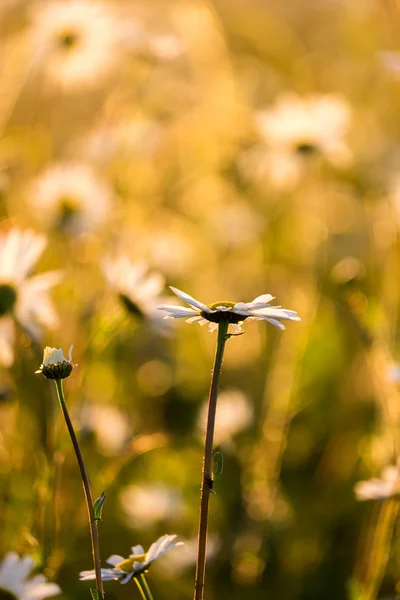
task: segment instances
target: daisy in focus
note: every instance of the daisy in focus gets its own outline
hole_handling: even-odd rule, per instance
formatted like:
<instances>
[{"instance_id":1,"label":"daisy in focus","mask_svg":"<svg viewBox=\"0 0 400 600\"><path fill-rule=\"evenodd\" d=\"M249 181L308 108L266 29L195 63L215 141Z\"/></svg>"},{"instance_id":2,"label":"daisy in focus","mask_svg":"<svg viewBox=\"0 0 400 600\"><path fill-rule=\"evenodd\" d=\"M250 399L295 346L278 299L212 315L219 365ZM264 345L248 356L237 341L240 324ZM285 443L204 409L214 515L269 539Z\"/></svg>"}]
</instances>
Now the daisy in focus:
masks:
<instances>
[{"instance_id":1,"label":"daisy in focus","mask_svg":"<svg viewBox=\"0 0 400 600\"><path fill-rule=\"evenodd\" d=\"M306 166L305 157L320 154L328 163L337 168L346 168L352 163L352 155L346 141L351 119L350 107L342 97L334 95L313 95L305 98L292 94L285 93L278 100L274 106L268 110L260 111L255 115L255 124L262 143L243 155L240 160L240 166L247 175L262 179L265 175L276 188L288 188L298 181Z\"/></svg>"},{"instance_id":2,"label":"daisy in focus","mask_svg":"<svg viewBox=\"0 0 400 600\"><path fill-rule=\"evenodd\" d=\"M38 374L40 373L49 379L63 379L70 376L74 366L72 356L73 345L69 349L69 356L67 360L63 354L63 350L47 346L44 349L43 361L39 369L34 373Z\"/></svg>"},{"instance_id":3,"label":"daisy in focus","mask_svg":"<svg viewBox=\"0 0 400 600\"><path fill-rule=\"evenodd\" d=\"M146 572L154 561L160 558L175 547L182 546L184 542L174 542L176 535L164 535L151 545L146 553L142 546L138 545L131 548L132 553L126 559L119 555L113 555L108 558L106 562L114 568L102 569L101 572L103 581L115 580L119 580L121 584L126 584L134 577ZM94 570L90 571L82 571L80 574L80 580L84 581L89 580L95 580L95 575Z\"/></svg>"},{"instance_id":4,"label":"daisy in focus","mask_svg":"<svg viewBox=\"0 0 400 600\"><path fill-rule=\"evenodd\" d=\"M47 241L45 237L29 230L12 229L9 233L0 235L0 364L8 367L12 365L14 358L15 322L19 323L36 341L40 336L42 325L54 329L58 323L58 319L49 295L50 289L60 282L61 276L61 271L53 271L28 277L46 246Z\"/></svg>"},{"instance_id":5,"label":"daisy in focus","mask_svg":"<svg viewBox=\"0 0 400 600\"><path fill-rule=\"evenodd\" d=\"M61 590L57 584L53 583L49 583L44 575L36 575L28 579L29 574L35 566L34 560L28 556L20 557L15 553L8 553L4 559L0 564L0 597L9 600L40 600L56 596L60 594Z\"/></svg>"},{"instance_id":6,"label":"daisy in focus","mask_svg":"<svg viewBox=\"0 0 400 600\"><path fill-rule=\"evenodd\" d=\"M32 29L30 41L35 62L45 74L49 81L64 88L81 90L98 84L116 65L119 59L120 41L119 23L108 4L104 2L91 0L58 0L54 1L38 3L32 15Z\"/></svg>"},{"instance_id":7,"label":"daisy in focus","mask_svg":"<svg viewBox=\"0 0 400 600\"><path fill-rule=\"evenodd\" d=\"M53 165L43 172L33 183L30 189L29 202L35 210L35 216L48 227L56 227L64 230L70 234L78 234L96 229L106 218L110 210L112 201L112 195L108 186L99 180L98 176L89 166L82 163L63 163Z\"/></svg>"},{"instance_id":8,"label":"daisy in focus","mask_svg":"<svg viewBox=\"0 0 400 600\"><path fill-rule=\"evenodd\" d=\"M354 491L356 496L359 501L362 501L378 499L382 500L400 496L400 471L398 466L390 465L383 469L380 478L371 478L370 480L358 482L354 487Z\"/></svg>"},{"instance_id":9,"label":"daisy in focus","mask_svg":"<svg viewBox=\"0 0 400 600\"><path fill-rule=\"evenodd\" d=\"M157 311L157 304L160 300L160 294L165 286L165 278L160 272L149 272L149 266L143 261L132 262L126 255L122 255L114 259L106 259L103 263L103 271L110 286L118 296L123 306L129 313L142 318L146 318L156 323L159 319Z\"/></svg>"},{"instance_id":10,"label":"daisy in focus","mask_svg":"<svg viewBox=\"0 0 400 600\"><path fill-rule=\"evenodd\" d=\"M177 295L180 300L189 304L192 308L173 305L159 305L157 308L168 313L164 318L166 319L177 318L185 318L187 322L203 325L209 322L209 331L212 332L216 330L220 322L228 322L231 328L234 333L242 333L242 322L249 318L252 320L265 320L283 330L286 327L279 321L284 320L297 321L301 320L295 311L284 309L279 306L269 306L269 303L275 298L269 294L261 295L249 303L224 301L216 302L209 305L204 304L174 287L170 286L170 289Z\"/></svg>"}]
</instances>

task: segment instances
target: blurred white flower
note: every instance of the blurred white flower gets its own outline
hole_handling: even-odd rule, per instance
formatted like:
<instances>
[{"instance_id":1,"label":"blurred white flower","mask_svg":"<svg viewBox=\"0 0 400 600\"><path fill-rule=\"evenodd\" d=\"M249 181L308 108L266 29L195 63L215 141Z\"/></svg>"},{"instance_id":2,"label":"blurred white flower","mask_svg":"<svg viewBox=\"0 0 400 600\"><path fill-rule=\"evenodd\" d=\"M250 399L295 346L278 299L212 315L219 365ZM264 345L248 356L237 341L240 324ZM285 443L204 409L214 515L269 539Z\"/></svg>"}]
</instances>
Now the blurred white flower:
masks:
<instances>
[{"instance_id":1,"label":"blurred white flower","mask_svg":"<svg viewBox=\"0 0 400 600\"><path fill-rule=\"evenodd\" d=\"M35 216L47 226L60 227L69 233L76 234L93 230L104 221L110 210L112 202L112 194L110 189L90 167L82 163L60 163L50 167L37 177L29 191L29 201L35 211Z\"/></svg>"},{"instance_id":2,"label":"blurred white flower","mask_svg":"<svg viewBox=\"0 0 400 600\"><path fill-rule=\"evenodd\" d=\"M252 320L265 320L281 329L286 329L280 320L287 320L298 321L301 319L294 310L283 309L279 306L270 307L269 303L275 298L269 294L265 294L256 298L250 303L222 301L213 303L209 305L204 304L178 289L171 286L169 287L180 299L195 308L189 308L176 305L159 305L157 308L168 313L164 318L166 319L177 318L185 318L186 322L204 324L208 322L210 323L208 328L211 333L218 328L218 322L227 321L235 333L240 333L242 330L242 322L249 317Z\"/></svg>"},{"instance_id":3,"label":"blurred white flower","mask_svg":"<svg viewBox=\"0 0 400 600\"><path fill-rule=\"evenodd\" d=\"M192 568L196 563L198 544L197 537L187 540L182 540L185 547L184 552L180 552L173 555L168 555L163 562L162 567L162 571L175 576L186 569ZM214 558L221 544L217 537L208 534L206 556L207 554L207 563Z\"/></svg>"},{"instance_id":4,"label":"blurred white flower","mask_svg":"<svg viewBox=\"0 0 400 600\"><path fill-rule=\"evenodd\" d=\"M80 420L83 428L95 433L97 442L104 452L111 455L117 453L125 446L131 435L131 429L126 414L114 405L110 405L85 403L80 414Z\"/></svg>"},{"instance_id":5,"label":"blurred white flower","mask_svg":"<svg viewBox=\"0 0 400 600\"><path fill-rule=\"evenodd\" d=\"M120 584L126 584L135 576L140 574L148 570L152 563L163 556L173 548L183 545L183 542L174 542L176 535L164 535L151 545L146 554L141 544L131 548L132 554L126 559L119 555L113 555L108 558L106 562L115 568L109 569L101 569L103 581L112 580L120 580ZM82 571L79 578L83 581L95 579L95 573L93 569L92 571Z\"/></svg>"},{"instance_id":6,"label":"blurred white flower","mask_svg":"<svg viewBox=\"0 0 400 600\"><path fill-rule=\"evenodd\" d=\"M392 363L388 368L388 370L387 375L389 380L394 382L396 383L400 383L400 364L398 363Z\"/></svg>"},{"instance_id":7,"label":"blurred white flower","mask_svg":"<svg viewBox=\"0 0 400 600\"><path fill-rule=\"evenodd\" d=\"M14 347L15 330L14 319L24 327L33 338L38 339L42 325L53 329L58 325L58 319L55 310L48 294L50 289L61 281L61 271L52 271L42 274L28 277L43 251L47 243L46 237L29 230L12 229L9 233L0 235L0 364L10 366L14 359L13 345Z\"/></svg>"},{"instance_id":8,"label":"blurred white flower","mask_svg":"<svg viewBox=\"0 0 400 600\"><path fill-rule=\"evenodd\" d=\"M150 55L159 60L170 61L175 59L181 56L183 52L183 46L181 40L173 34L165 34L163 35L159 35L149 36L148 43L148 50Z\"/></svg>"},{"instance_id":9,"label":"blurred white flower","mask_svg":"<svg viewBox=\"0 0 400 600\"><path fill-rule=\"evenodd\" d=\"M354 486L354 491L357 499L361 501L377 499L386 499L400 496L400 470L398 466L393 465L389 465L382 470L381 477L359 482Z\"/></svg>"},{"instance_id":10,"label":"blurred white flower","mask_svg":"<svg viewBox=\"0 0 400 600\"><path fill-rule=\"evenodd\" d=\"M74 366L72 359L72 354L73 346L70 346L69 351L69 358L68 360L64 357L62 349L57 349L52 347L46 346L44 350L43 361L36 373L42 373L46 378L53 379L62 379L68 377L71 373Z\"/></svg>"},{"instance_id":11,"label":"blurred white flower","mask_svg":"<svg viewBox=\"0 0 400 600\"><path fill-rule=\"evenodd\" d=\"M15 600L40 600L59 595L61 591L60 587L54 583L49 583L44 575L36 575L29 579L28 576L35 566L35 562L31 557L27 556L20 557L15 553L8 553L4 559L0 564L0 598Z\"/></svg>"},{"instance_id":12,"label":"blurred white flower","mask_svg":"<svg viewBox=\"0 0 400 600\"><path fill-rule=\"evenodd\" d=\"M254 410L248 397L238 389L231 388L220 393L218 397L217 414L214 438L217 444L231 441L236 434L245 429L252 423L254 416ZM198 428L203 435L206 430L206 424L208 408L208 401L203 404L199 413L198 422Z\"/></svg>"},{"instance_id":13,"label":"blurred white flower","mask_svg":"<svg viewBox=\"0 0 400 600\"><path fill-rule=\"evenodd\" d=\"M132 155L140 156L140 158L151 156L158 147L163 137L163 129L160 123L150 119L144 115L137 115L129 119L124 120L113 126L109 125L98 128L92 131L83 139L77 145L77 152L87 159L102 162L106 162L113 158L116 154L128 155L132 160Z\"/></svg>"},{"instance_id":14,"label":"blurred white flower","mask_svg":"<svg viewBox=\"0 0 400 600\"><path fill-rule=\"evenodd\" d=\"M40 2L35 6L32 16L31 42L33 61L40 67L51 82L67 89L82 89L97 85L116 65L120 56L121 43L120 24L109 4L98 0L52 0L52 2Z\"/></svg>"},{"instance_id":15,"label":"blurred white flower","mask_svg":"<svg viewBox=\"0 0 400 600\"><path fill-rule=\"evenodd\" d=\"M103 270L109 284L112 289L118 296L125 308L131 313L141 317L145 317L155 324L161 320L157 311L157 302L160 301L160 294L165 286L165 276L159 272L149 272L149 266L145 261L141 260L133 262L125 255L121 255L114 259L109 258L103 261Z\"/></svg>"},{"instance_id":16,"label":"blurred white flower","mask_svg":"<svg viewBox=\"0 0 400 600\"><path fill-rule=\"evenodd\" d=\"M132 485L124 489L120 495L120 502L131 522L138 523L142 523L143 526L148 526L161 521L176 518L183 514L184 506L180 491L174 487L168 486L161 482L151 484Z\"/></svg>"},{"instance_id":17,"label":"blurred white flower","mask_svg":"<svg viewBox=\"0 0 400 600\"><path fill-rule=\"evenodd\" d=\"M345 139L350 127L351 115L350 106L342 97L334 95L313 95L305 98L285 92L271 109L257 112L255 119L257 129L263 144L245 153L239 160L239 166L247 173L261 179L264 175L277 187L289 187L298 180L305 167L304 157L318 152L328 162L338 168L347 168L352 163L352 154Z\"/></svg>"}]
</instances>

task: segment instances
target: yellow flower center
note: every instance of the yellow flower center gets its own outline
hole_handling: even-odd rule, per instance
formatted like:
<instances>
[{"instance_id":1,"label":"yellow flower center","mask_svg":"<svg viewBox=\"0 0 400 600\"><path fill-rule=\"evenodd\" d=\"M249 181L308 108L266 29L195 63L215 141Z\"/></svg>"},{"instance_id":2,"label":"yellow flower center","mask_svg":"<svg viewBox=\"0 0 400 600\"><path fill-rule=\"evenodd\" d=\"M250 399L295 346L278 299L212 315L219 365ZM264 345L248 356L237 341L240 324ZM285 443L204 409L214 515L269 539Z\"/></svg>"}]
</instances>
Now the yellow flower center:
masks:
<instances>
[{"instance_id":1,"label":"yellow flower center","mask_svg":"<svg viewBox=\"0 0 400 600\"><path fill-rule=\"evenodd\" d=\"M123 571L128 573L133 571L133 566L135 562L140 562L145 560L146 554L141 554L134 557L123 560L123 561L115 566L115 568L117 568ZM0 599L1 600L1 596Z\"/></svg>"},{"instance_id":2,"label":"yellow flower center","mask_svg":"<svg viewBox=\"0 0 400 600\"><path fill-rule=\"evenodd\" d=\"M8 284L0 284L0 317L6 314L11 312L14 306L17 299L17 295L16 291L14 287Z\"/></svg>"}]
</instances>

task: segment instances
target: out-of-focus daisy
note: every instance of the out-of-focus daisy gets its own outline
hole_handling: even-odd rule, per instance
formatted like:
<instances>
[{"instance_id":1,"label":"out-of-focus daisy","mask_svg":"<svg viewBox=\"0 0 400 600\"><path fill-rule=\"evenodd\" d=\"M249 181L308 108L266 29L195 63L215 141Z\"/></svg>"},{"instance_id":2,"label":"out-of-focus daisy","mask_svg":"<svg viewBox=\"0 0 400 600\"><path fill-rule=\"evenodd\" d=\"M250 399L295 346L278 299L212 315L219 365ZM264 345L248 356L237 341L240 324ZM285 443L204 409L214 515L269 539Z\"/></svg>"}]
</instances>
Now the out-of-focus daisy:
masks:
<instances>
[{"instance_id":1,"label":"out-of-focus daisy","mask_svg":"<svg viewBox=\"0 0 400 600\"><path fill-rule=\"evenodd\" d=\"M35 210L35 216L47 226L59 227L72 234L77 234L95 229L104 221L110 210L112 199L112 194L109 188L89 166L82 163L62 163L51 166L34 181L29 191L29 202Z\"/></svg>"},{"instance_id":2,"label":"out-of-focus daisy","mask_svg":"<svg viewBox=\"0 0 400 600\"><path fill-rule=\"evenodd\" d=\"M80 418L83 430L94 432L98 444L104 453L112 455L120 451L131 437L131 429L126 416L120 409L113 405L95 404L85 403L80 414Z\"/></svg>"},{"instance_id":3,"label":"out-of-focus daisy","mask_svg":"<svg viewBox=\"0 0 400 600\"><path fill-rule=\"evenodd\" d=\"M143 523L143 525L148 526L161 521L178 517L183 513L184 507L180 491L173 487L172 487L159 482L152 484L130 485L120 493L120 502L131 522L136 523Z\"/></svg>"},{"instance_id":4,"label":"out-of-focus daisy","mask_svg":"<svg viewBox=\"0 0 400 600\"><path fill-rule=\"evenodd\" d=\"M150 119L143 115L135 115L137 116L122 121L116 125L103 126L90 132L86 137L77 144L77 151L83 156L91 160L102 162L106 162L113 158L116 154L127 155L132 159L132 155L137 155L142 158L152 155L159 146L163 136L163 129L161 125L155 121Z\"/></svg>"},{"instance_id":5,"label":"out-of-focus daisy","mask_svg":"<svg viewBox=\"0 0 400 600\"><path fill-rule=\"evenodd\" d=\"M217 415L214 437L215 442L218 444L231 441L235 435L250 425L254 416L254 411L252 406L248 397L239 390L235 389L230 389L220 393L218 398ZM208 410L208 400L202 407L199 414L198 423L198 427L203 435L206 429L206 422Z\"/></svg>"},{"instance_id":6,"label":"out-of-focus daisy","mask_svg":"<svg viewBox=\"0 0 400 600\"><path fill-rule=\"evenodd\" d=\"M13 351L15 332L14 320L21 324L35 340L39 337L41 325L51 328L57 327L58 322L57 315L48 294L50 289L61 280L61 271L52 271L42 274L28 277L34 266L45 248L47 242L46 237L29 230L12 229L9 233L0 235L0 365L9 366L13 363L14 355Z\"/></svg>"},{"instance_id":7,"label":"out-of-focus daisy","mask_svg":"<svg viewBox=\"0 0 400 600\"><path fill-rule=\"evenodd\" d=\"M389 380L394 382L396 383L400 383L400 364L398 363L392 363L388 368L388 370L387 375Z\"/></svg>"},{"instance_id":8,"label":"out-of-focus daisy","mask_svg":"<svg viewBox=\"0 0 400 600\"><path fill-rule=\"evenodd\" d=\"M377 499L386 499L394 497L399 497L400 493L400 471L398 466L393 465L389 465L382 470L381 477L359 482L354 486L354 491L358 500L363 501Z\"/></svg>"},{"instance_id":9,"label":"out-of-focus daisy","mask_svg":"<svg viewBox=\"0 0 400 600\"><path fill-rule=\"evenodd\" d=\"M135 576L147 571L152 563L163 556L173 548L183 545L183 542L174 542L176 535L164 535L151 545L146 554L141 544L131 548L132 553L126 559L119 555L113 555L108 558L106 562L114 567L110 569L101 569L103 581L112 580L119 580L121 584L126 584ZM93 569L92 571L82 571L79 578L83 581L95 579L95 573Z\"/></svg>"},{"instance_id":10,"label":"out-of-focus daisy","mask_svg":"<svg viewBox=\"0 0 400 600\"><path fill-rule=\"evenodd\" d=\"M171 305L159 305L157 308L168 313L164 318L166 319L175 318L185 318L186 322L204 324L209 322L209 332L215 331L218 327L218 323L223 321L228 322L235 333L239 333L243 330L241 326L243 321L248 318L252 320L266 320L281 329L286 329L280 320L300 321L300 318L295 311L284 309L279 306L270 306L268 304L275 298L269 294L265 294L256 298L250 303L222 301L206 305L174 287L170 286L170 289L182 300L194 308Z\"/></svg>"},{"instance_id":11,"label":"out-of-focus daisy","mask_svg":"<svg viewBox=\"0 0 400 600\"><path fill-rule=\"evenodd\" d=\"M103 263L103 270L110 286L118 296L123 305L130 313L138 316L147 318L151 321L157 322L157 303L160 299L160 294L165 285L165 278L160 272L149 272L149 267L145 261L141 260L133 263L126 255L122 255L114 259L106 259Z\"/></svg>"},{"instance_id":12,"label":"out-of-focus daisy","mask_svg":"<svg viewBox=\"0 0 400 600\"><path fill-rule=\"evenodd\" d=\"M351 113L349 105L342 97L334 95L313 95L305 98L292 94L285 93L271 109L258 112L255 119L257 129L263 143L242 157L241 164L244 170L252 171L260 177L264 172L277 187L289 186L298 180L305 167L304 157L314 154L319 154L328 162L339 169L351 165L352 155L346 141L351 119Z\"/></svg>"},{"instance_id":13,"label":"out-of-focus daisy","mask_svg":"<svg viewBox=\"0 0 400 600\"><path fill-rule=\"evenodd\" d=\"M162 564L162 572L173 577L185 570L193 567L196 563L198 544L197 536L196 538L184 540L185 551L166 556L166 557ZM221 545L221 543L215 535L208 535L207 544L207 563L209 563L216 555Z\"/></svg>"},{"instance_id":14,"label":"out-of-focus daisy","mask_svg":"<svg viewBox=\"0 0 400 600\"><path fill-rule=\"evenodd\" d=\"M54 583L49 583L44 575L36 575L29 579L28 576L35 566L35 562L31 557L27 556L20 557L15 553L8 553L4 559L0 564L0 598L7 600L40 600L56 596L61 593L60 587Z\"/></svg>"},{"instance_id":15,"label":"out-of-focus daisy","mask_svg":"<svg viewBox=\"0 0 400 600\"><path fill-rule=\"evenodd\" d=\"M39 2L35 7L32 14L31 42L33 59L51 82L68 89L82 89L95 85L115 67L120 56L121 41L120 24L110 5L99 0L54 0L50 2Z\"/></svg>"}]
</instances>

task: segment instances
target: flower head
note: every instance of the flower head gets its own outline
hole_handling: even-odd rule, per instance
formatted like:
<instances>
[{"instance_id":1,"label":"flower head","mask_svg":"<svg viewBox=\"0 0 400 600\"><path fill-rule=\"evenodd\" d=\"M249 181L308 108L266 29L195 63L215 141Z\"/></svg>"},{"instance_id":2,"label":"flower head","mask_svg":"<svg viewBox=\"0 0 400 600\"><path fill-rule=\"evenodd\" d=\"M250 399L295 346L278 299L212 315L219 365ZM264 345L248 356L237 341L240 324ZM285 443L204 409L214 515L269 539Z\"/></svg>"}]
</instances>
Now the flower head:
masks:
<instances>
[{"instance_id":1,"label":"flower head","mask_svg":"<svg viewBox=\"0 0 400 600\"><path fill-rule=\"evenodd\" d=\"M243 153L239 159L239 166L245 175L263 184L267 181L278 189L291 188L301 177L307 165L307 158L318 155L335 168L345 168L351 164L352 155L345 138L350 128L351 114L349 105L345 99L338 95L330 94L301 97L291 93L284 93L277 100L274 106L258 112L255 116L255 126L259 134L261 143Z\"/></svg>"},{"instance_id":2,"label":"flower head","mask_svg":"<svg viewBox=\"0 0 400 600\"><path fill-rule=\"evenodd\" d=\"M132 554L126 559L119 555L113 555L108 558L106 562L114 567L113 568L100 570L104 581L111 580L120 580L121 584L126 584L134 577L146 571L154 561L163 556L168 552L175 547L183 545L183 542L174 542L176 535L164 535L155 541L146 553L140 544L131 548ZM93 569L90 571L82 571L79 576L82 581L95 579L95 573Z\"/></svg>"},{"instance_id":3,"label":"flower head","mask_svg":"<svg viewBox=\"0 0 400 600\"><path fill-rule=\"evenodd\" d=\"M44 352L43 361L39 369L35 373L42 373L47 379L64 379L70 375L74 366L72 359L72 354L73 346L70 347L69 352L69 358L68 360L64 357L62 349L58 349L46 346Z\"/></svg>"},{"instance_id":4,"label":"flower head","mask_svg":"<svg viewBox=\"0 0 400 600\"><path fill-rule=\"evenodd\" d=\"M386 499L400 496L400 470L398 466L392 465L388 465L383 470L380 478L373 478L369 480L358 482L354 487L354 491L358 500L363 501L377 499Z\"/></svg>"},{"instance_id":5,"label":"flower head","mask_svg":"<svg viewBox=\"0 0 400 600\"><path fill-rule=\"evenodd\" d=\"M53 328L58 324L57 316L48 294L50 289L61 280L61 271L53 271L29 277L31 271L45 248L47 241L45 236L37 234L30 230L20 230L16 228L5 234L0 234L0 365L9 366L13 363L14 355L13 349L15 333L14 320L22 325L34 339L38 339L41 325Z\"/></svg>"},{"instance_id":6,"label":"flower head","mask_svg":"<svg viewBox=\"0 0 400 600\"><path fill-rule=\"evenodd\" d=\"M76 235L85 232L94 230L103 223L109 212L112 202L112 194L108 187L98 176L93 169L84 163L76 162L66 162L52 165L36 178L30 189L29 202L35 210L35 214L40 221L48 227L58 227L70 234Z\"/></svg>"},{"instance_id":7,"label":"flower head","mask_svg":"<svg viewBox=\"0 0 400 600\"><path fill-rule=\"evenodd\" d=\"M235 333L239 333L243 330L241 326L243 321L248 318L255 320L266 320L281 329L286 329L280 320L286 320L299 321L300 318L295 311L284 309L279 306L270 306L268 304L275 298L269 294L265 294L255 298L251 303L221 301L206 305L174 287L170 286L170 289L177 295L179 299L187 303L193 308L171 305L160 305L156 307L168 313L164 318L166 319L175 318L186 318L186 322L193 323L198 322L201 326L210 321L209 331L213 331L217 329L220 322L228 322Z\"/></svg>"},{"instance_id":8,"label":"flower head","mask_svg":"<svg viewBox=\"0 0 400 600\"><path fill-rule=\"evenodd\" d=\"M35 61L50 81L54 84L70 89L88 88L98 84L102 77L107 76L117 62L120 54L118 51L121 45L120 24L114 15L110 5L99 0L54 0L56 1L39 3L32 15L31 44Z\"/></svg>"},{"instance_id":9,"label":"flower head","mask_svg":"<svg viewBox=\"0 0 400 600\"><path fill-rule=\"evenodd\" d=\"M34 560L28 556L19 557L16 553L8 553L4 559L0 564L0 598L6 598L10 600L40 600L58 595L61 591L58 585L54 583L49 583L44 575L36 575L30 579L26 579L35 565Z\"/></svg>"},{"instance_id":10,"label":"flower head","mask_svg":"<svg viewBox=\"0 0 400 600\"><path fill-rule=\"evenodd\" d=\"M108 259L103 262L103 270L110 286L118 295L121 302L126 310L132 314L141 317L147 317L152 321L157 313L156 307L157 301L160 301L160 294L165 285L165 277L159 272L150 272L149 267L145 261L132 262L126 255L122 255L114 259Z\"/></svg>"}]
</instances>

